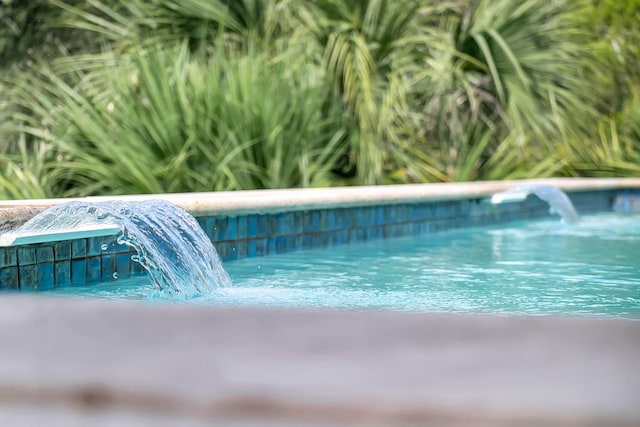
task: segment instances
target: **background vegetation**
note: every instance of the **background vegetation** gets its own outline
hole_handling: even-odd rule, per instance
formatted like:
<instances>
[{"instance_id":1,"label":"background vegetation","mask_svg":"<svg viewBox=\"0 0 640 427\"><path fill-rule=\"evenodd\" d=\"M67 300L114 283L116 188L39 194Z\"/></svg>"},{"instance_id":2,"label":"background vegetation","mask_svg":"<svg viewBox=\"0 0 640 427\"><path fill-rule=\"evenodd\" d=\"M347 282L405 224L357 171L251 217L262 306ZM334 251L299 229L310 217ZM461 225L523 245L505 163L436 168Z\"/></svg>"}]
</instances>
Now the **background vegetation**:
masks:
<instances>
[{"instance_id":1,"label":"background vegetation","mask_svg":"<svg viewBox=\"0 0 640 427\"><path fill-rule=\"evenodd\" d=\"M640 0L113 0L0 0L0 198L15 198L420 182L560 176L640 176Z\"/></svg>"}]
</instances>

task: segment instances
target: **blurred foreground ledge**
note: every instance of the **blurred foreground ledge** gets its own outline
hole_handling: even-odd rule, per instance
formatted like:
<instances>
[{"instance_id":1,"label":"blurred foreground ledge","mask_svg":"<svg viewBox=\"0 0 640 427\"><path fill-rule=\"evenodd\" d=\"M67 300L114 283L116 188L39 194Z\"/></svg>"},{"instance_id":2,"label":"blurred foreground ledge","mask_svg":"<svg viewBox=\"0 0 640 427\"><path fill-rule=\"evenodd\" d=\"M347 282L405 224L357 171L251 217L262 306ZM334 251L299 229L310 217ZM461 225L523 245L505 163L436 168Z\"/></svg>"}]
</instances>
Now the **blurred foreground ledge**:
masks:
<instances>
[{"instance_id":1,"label":"blurred foreground ledge","mask_svg":"<svg viewBox=\"0 0 640 427\"><path fill-rule=\"evenodd\" d=\"M152 426L174 425L199 426L215 422L233 426L284 426L417 425L477 426L524 425L565 426L592 425L625 426L640 425L640 369L636 368L640 348L640 324L637 320L547 316L543 317L260 309L201 306L190 304L150 304L52 298L37 296L10 295L0 298L0 424L9 425L81 426L85 425Z\"/></svg>"}]
</instances>

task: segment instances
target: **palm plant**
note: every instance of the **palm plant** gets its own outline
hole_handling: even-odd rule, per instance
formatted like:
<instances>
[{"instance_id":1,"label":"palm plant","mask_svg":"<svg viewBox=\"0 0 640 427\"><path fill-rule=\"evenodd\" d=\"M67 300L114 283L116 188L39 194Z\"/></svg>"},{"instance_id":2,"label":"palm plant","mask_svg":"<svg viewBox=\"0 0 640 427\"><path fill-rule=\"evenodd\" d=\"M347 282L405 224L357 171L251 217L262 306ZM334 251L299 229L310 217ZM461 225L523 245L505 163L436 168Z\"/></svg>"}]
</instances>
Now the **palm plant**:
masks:
<instances>
[{"instance_id":1,"label":"palm plant","mask_svg":"<svg viewBox=\"0 0 640 427\"><path fill-rule=\"evenodd\" d=\"M357 145L351 148L349 155L352 163L357 164L357 182L373 184L382 180L392 153L404 126L406 93L409 88L405 74L407 65L412 63L417 55L422 54L432 40L431 35L421 18L430 11L427 3L408 0L393 1L383 0L362 1L358 0L328 0L323 2L305 1L297 12L303 31L312 35L317 49L311 52L331 77L338 94L346 106L358 128Z\"/></svg>"},{"instance_id":2,"label":"palm plant","mask_svg":"<svg viewBox=\"0 0 640 427\"><path fill-rule=\"evenodd\" d=\"M593 124L593 136L588 140L568 138L558 145L558 150L566 161L563 172L569 175L578 176L610 177L615 176L640 176L640 107L637 103L629 102L621 113L603 118Z\"/></svg>"},{"instance_id":3,"label":"palm plant","mask_svg":"<svg viewBox=\"0 0 640 427\"><path fill-rule=\"evenodd\" d=\"M565 2L542 2L535 0L519 2L508 0L487 1L467 0L461 7L451 9L441 17L440 24L444 30L414 75L417 96L413 100L413 109L425 112L419 121L426 142L421 151L434 153L433 168L441 172L441 179L465 180L499 176L523 177L530 173L547 175L558 171L562 162L549 159L554 139L577 130L585 118L594 112L590 109L592 94L587 81L580 77L584 56L583 35L572 19L575 7ZM542 171L537 167L543 159L547 169ZM514 162L513 153L519 153L519 161ZM513 152L508 156L502 155L507 151Z\"/></svg>"}]
</instances>

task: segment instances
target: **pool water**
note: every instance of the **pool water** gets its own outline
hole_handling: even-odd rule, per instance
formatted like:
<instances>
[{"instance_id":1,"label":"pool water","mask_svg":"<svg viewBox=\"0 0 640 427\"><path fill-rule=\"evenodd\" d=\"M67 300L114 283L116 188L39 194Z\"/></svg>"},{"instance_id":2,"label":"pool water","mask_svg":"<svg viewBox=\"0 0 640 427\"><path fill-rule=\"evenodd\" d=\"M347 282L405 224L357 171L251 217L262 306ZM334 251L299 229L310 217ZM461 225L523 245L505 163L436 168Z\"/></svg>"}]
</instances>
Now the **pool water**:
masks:
<instances>
[{"instance_id":1,"label":"pool water","mask_svg":"<svg viewBox=\"0 0 640 427\"><path fill-rule=\"evenodd\" d=\"M233 287L217 289L212 294L188 300L193 303L251 306L271 306L418 311L423 312L480 312L541 315L555 313L585 315L597 315L640 318L640 215L618 216L612 214L586 216L577 224L564 224L555 217L539 221L511 223L499 226L468 228L412 237L382 240L227 262L224 267L232 278ZM52 291L57 294L82 295L99 298L160 300L168 298L152 288L145 277L82 288L69 288Z\"/></svg>"}]
</instances>

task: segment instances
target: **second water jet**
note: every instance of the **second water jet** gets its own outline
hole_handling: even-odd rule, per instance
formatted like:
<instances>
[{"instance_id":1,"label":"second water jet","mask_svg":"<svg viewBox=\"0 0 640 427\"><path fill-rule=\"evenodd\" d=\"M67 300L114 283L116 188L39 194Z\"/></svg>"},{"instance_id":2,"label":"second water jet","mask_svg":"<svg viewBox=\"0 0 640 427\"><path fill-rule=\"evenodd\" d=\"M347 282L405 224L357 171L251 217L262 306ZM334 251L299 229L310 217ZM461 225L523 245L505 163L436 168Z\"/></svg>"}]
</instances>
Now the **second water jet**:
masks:
<instances>
[{"instance_id":1,"label":"second water jet","mask_svg":"<svg viewBox=\"0 0 640 427\"><path fill-rule=\"evenodd\" d=\"M565 223L573 223L579 221L579 216L569 197L561 190L553 186L544 184L525 184L494 194L491 198L491 203L496 204L524 201L531 193L549 204L551 214L559 214Z\"/></svg>"}]
</instances>

